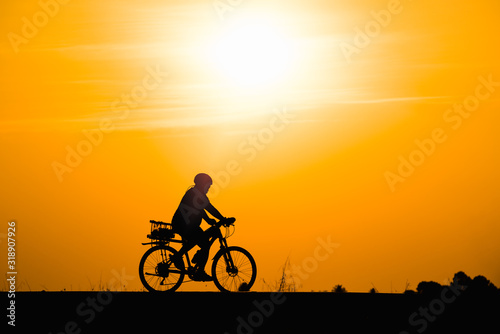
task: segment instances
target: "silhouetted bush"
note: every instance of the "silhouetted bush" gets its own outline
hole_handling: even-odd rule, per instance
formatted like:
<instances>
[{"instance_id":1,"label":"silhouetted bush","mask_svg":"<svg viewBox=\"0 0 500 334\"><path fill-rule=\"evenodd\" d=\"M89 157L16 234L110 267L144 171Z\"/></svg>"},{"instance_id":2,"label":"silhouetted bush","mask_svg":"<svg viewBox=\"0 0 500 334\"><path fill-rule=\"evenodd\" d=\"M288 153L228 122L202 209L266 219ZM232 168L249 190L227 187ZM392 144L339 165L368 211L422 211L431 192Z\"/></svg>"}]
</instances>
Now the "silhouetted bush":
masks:
<instances>
[{"instance_id":1,"label":"silhouetted bush","mask_svg":"<svg viewBox=\"0 0 500 334\"><path fill-rule=\"evenodd\" d=\"M345 293L348 291L340 284L338 284L333 287L332 292L337 293Z\"/></svg>"},{"instance_id":2,"label":"silhouetted bush","mask_svg":"<svg viewBox=\"0 0 500 334\"><path fill-rule=\"evenodd\" d=\"M494 294L500 294L500 290L491 282L485 277L481 275L476 276L472 279L462 271L458 271L454 276L451 284L452 284L462 291L467 291L467 294L481 295ZM435 296L439 294L445 286L433 281L423 281L418 284L417 288L417 292L424 295L429 296Z\"/></svg>"},{"instance_id":3,"label":"silhouetted bush","mask_svg":"<svg viewBox=\"0 0 500 334\"><path fill-rule=\"evenodd\" d=\"M456 272L453 278L453 283L456 285L461 287L461 290L464 290L472 284L472 279L462 271Z\"/></svg>"},{"instance_id":4,"label":"silhouetted bush","mask_svg":"<svg viewBox=\"0 0 500 334\"><path fill-rule=\"evenodd\" d=\"M471 293L482 294L495 294L499 292L498 288L491 282L485 277L481 275L479 275L473 278L472 280L469 289Z\"/></svg>"},{"instance_id":5,"label":"silhouetted bush","mask_svg":"<svg viewBox=\"0 0 500 334\"><path fill-rule=\"evenodd\" d=\"M418 284L417 288L417 292L424 295L431 296L438 295L441 291L443 287L439 283L432 281L423 281Z\"/></svg>"}]
</instances>

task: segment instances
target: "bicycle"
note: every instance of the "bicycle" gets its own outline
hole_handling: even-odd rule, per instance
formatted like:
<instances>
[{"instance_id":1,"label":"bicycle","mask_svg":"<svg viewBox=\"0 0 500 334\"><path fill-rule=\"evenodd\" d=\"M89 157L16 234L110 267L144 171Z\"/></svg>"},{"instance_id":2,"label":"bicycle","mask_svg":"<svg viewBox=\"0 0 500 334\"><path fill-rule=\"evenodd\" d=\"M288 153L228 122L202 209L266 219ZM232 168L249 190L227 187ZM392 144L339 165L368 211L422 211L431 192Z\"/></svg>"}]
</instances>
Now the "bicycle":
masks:
<instances>
[{"instance_id":1,"label":"bicycle","mask_svg":"<svg viewBox=\"0 0 500 334\"><path fill-rule=\"evenodd\" d=\"M183 239L177 239L175 232L172 228L172 224L159 221L150 220L151 226L151 233L146 236L152 241L141 245L151 245L150 249L145 252L140 261L139 268L139 275L142 283L147 290L153 292L172 292L178 289L187 275L193 282L195 273L188 252L173 263L171 258L179 252L169 245L172 243L178 243L183 245L187 242ZM216 235L211 241L219 240L220 248L213 258L211 272L213 281L218 289L224 292L249 291L256 279L257 269L255 261L249 251L237 246L228 246L227 240L235 231L230 232L230 227L234 227L235 218L226 218L215 223ZM221 230L222 225L227 229L224 237ZM187 266L183 263L185 258Z\"/></svg>"}]
</instances>

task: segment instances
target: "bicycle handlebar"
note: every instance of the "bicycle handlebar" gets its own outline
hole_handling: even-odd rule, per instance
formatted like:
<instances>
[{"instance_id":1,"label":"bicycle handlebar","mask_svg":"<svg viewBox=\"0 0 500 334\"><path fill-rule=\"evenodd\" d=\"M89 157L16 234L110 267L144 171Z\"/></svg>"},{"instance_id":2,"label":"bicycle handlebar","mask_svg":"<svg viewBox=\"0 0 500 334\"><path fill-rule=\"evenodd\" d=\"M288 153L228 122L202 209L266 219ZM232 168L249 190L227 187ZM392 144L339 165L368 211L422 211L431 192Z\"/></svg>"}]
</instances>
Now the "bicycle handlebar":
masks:
<instances>
[{"instance_id":1,"label":"bicycle handlebar","mask_svg":"<svg viewBox=\"0 0 500 334\"><path fill-rule=\"evenodd\" d=\"M234 224L234 223L236 219L237 218L231 217L230 218L226 218L222 219L217 222L216 221L216 225L221 225L227 227Z\"/></svg>"}]
</instances>

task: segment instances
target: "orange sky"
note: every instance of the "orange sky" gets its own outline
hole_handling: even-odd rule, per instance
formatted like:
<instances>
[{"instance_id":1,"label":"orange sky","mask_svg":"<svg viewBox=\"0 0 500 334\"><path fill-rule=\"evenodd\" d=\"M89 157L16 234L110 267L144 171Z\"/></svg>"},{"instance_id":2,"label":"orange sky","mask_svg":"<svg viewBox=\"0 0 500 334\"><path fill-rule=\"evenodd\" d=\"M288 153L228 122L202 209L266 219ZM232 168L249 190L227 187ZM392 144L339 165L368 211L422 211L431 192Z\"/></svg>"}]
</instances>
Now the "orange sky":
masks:
<instances>
[{"instance_id":1,"label":"orange sky","mask_svg":"<svg viewBox=\"0 0 500 334\"><path fill-rule=\"evenodd\" d=\"M0 194L1 248L6 252L7 221L17 221L18 288L22 290L86 290L109 281L118 271L131 276L127 290L141 290L137 270L151 219L168 221L197 171L210 173L217 181L208 196L223 215L237 217L236 233L227 242L247 248L255 257L259 271L254 290L263 290L280 276L280 268L289 257L303 291L328 290L340 283L350 291L367 291L374 285L380 292L403 291L407 282L413 290L422 279L446 283L459 269L471 276L483 275L500 287L500 223L499 131L500 85L499 1L342 1L275 1L243 0L229 8L226 1L79 1L29 1L2 3L1 9L0 143L1 153ZM336 248L319 260L316 248L329 239ZM213 284L185 283L180 290L216 290Z\"/></svg>"}]
</instances>

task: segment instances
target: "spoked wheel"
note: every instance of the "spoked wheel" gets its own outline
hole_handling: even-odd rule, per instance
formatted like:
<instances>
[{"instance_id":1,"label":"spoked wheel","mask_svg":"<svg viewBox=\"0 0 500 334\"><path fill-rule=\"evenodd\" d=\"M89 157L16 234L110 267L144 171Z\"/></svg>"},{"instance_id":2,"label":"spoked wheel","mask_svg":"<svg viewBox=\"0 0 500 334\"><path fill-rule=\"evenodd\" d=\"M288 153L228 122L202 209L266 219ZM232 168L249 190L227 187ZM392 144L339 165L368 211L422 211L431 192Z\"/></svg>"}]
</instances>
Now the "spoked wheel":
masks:
<instances>
[{"instance_id":1,"label":"spoked wheel","mask_svg":"<svg viewBox=\"0 0 500 334\"><path fill-rule=\"evenodd\" d=\"M153 292L157 291L161 292L174 291L182 284L185 274L183 270L178 270L170 260L170 256L177 253L176 249L166 246L155 246L146 251L141 260L139 266L139 275L142 283L147 290Z\"/></svg>"},{"instance_id":2,"label":"spoked wheel","mask_svg":"<svg viewBox=\"0 0 500 334\"><path fill-rule=\"evenodd\" d=\"M233 246L225 249L221 249L214 257L212 268L212 277L217 288L222 291L234 292L235 291L247 291L251 288L255 281L257 273L256 263L250 253L246 250L240 247Z\"/></svg>"}]
</instances>

